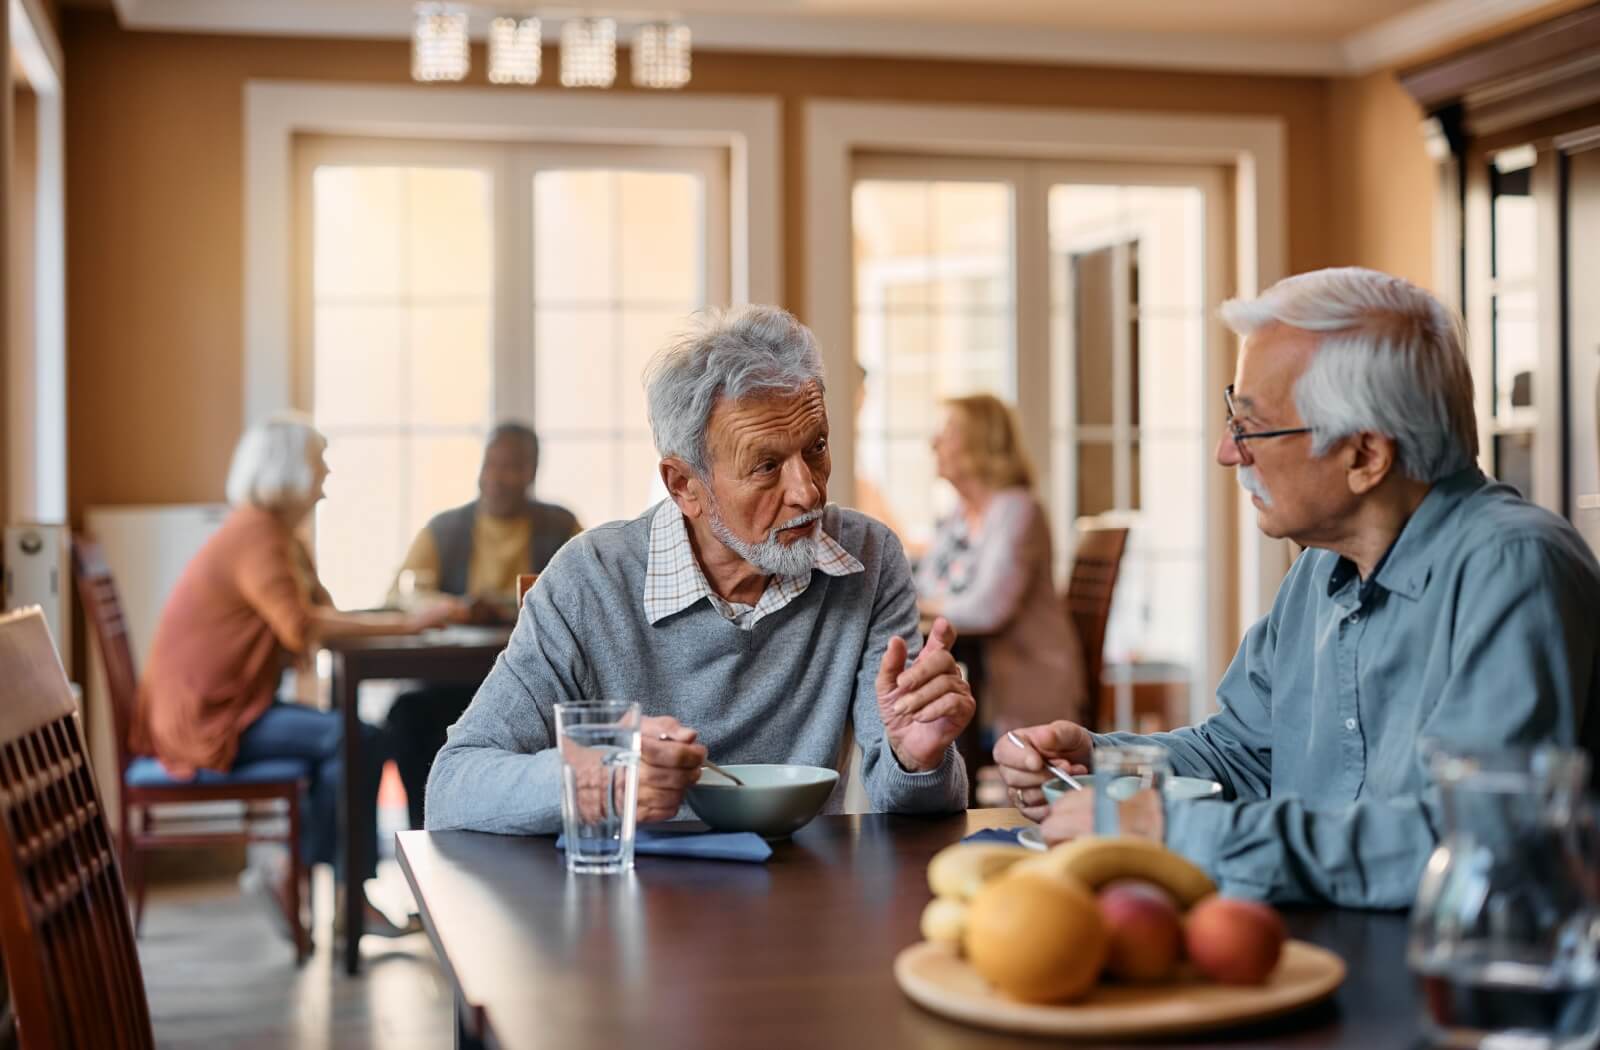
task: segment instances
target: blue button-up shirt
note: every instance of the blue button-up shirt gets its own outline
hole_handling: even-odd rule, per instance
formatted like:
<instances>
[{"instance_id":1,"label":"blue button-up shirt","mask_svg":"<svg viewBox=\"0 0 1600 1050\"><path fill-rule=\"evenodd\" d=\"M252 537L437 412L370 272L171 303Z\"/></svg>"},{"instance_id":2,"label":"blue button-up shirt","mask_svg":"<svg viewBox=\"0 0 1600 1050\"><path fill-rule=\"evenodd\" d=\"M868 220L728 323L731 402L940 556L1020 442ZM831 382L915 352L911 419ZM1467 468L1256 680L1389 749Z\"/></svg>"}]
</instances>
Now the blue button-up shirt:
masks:
<instances>
[{"instance_id":1,"label":"blue button-up shirt","mask_svg":"<svg viewBox=\"0 0 1600 1050\"><path fill-rule=\"evenodd\" d=\"M1293 565L1268 615L1250 629L1218 689L1220 711L1199 724L1149 738L1114 733L1096 738L1097 744L1151 740L1169 748L1174 772L1221 781L1226 800L1178 803L1168 807L1167 844L1203 866L1226 892L1281 901L1323 901L1355 907L1407 908L1440 830L1438 803L1418 746L1425 740L1476 748L1547 743L1584 747L1594 759L1600 737L1600 564L1569 524L1471 469L1436 482L1368 581L1360 580L1352 563L1330 551L1308 551Z\"/></svg>"}]
</instances>

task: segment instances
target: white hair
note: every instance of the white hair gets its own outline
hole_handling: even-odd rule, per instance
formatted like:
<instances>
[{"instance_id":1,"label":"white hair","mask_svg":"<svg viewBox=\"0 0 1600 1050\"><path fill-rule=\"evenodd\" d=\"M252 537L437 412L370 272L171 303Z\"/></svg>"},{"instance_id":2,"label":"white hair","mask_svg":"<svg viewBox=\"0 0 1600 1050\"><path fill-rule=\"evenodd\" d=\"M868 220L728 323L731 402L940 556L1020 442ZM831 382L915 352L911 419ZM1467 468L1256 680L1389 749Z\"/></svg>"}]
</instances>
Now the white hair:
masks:
<instances>
[{"instance_id":1,"label":"white hair","mask_svg":"<svg viewBox=\"0 0 1600 1050\"><path fill-rule=\"evenodd\" d=\"M1295 406L1312 433L1314 455L1323 455L1336 440L1366 431L1383 435L1396 442L1399 471L1427 484L1474 464L1478 454L1473 385L1458 318L1431 294L1404 279L1364 268L1346 267L1320 270L1283 279L1254 300L1230 300L1221 307L1221 318L1238 334L1245 337L1274 322L1321 335L1318 348L1294 389Z\"/></svg>"},{"instance_id":2,"label":"white hair","mask_svg":"<svg viewBox=\"0 0 1600 1050\"><path fill-rule=\"evenodd\" d=\"M315 480L312 463L315 455L320 455L327 444L326 438L303 416L291 413L275 416L253 427L242 436L234 452L226 484L226 497L234 507L252 506L271 511L277 511L310 501Z\"/></svg>"},{"instance_id":3,"label":"white hair","mask_svg":"<svg viewBox=\"0 0 1600 1050\"><path fill-rule=\"evenodd\" d=\"M823 373L820 355L812 332L786 311L774 306L751 305L703 312L695 329L652 357L644 375L650 422L658 454L682 459L703 478L709 476L707 425L717 403L724 398L735 402L751 398L798 395L813 385L823 389Z\"/></svg>"}]
</instances>

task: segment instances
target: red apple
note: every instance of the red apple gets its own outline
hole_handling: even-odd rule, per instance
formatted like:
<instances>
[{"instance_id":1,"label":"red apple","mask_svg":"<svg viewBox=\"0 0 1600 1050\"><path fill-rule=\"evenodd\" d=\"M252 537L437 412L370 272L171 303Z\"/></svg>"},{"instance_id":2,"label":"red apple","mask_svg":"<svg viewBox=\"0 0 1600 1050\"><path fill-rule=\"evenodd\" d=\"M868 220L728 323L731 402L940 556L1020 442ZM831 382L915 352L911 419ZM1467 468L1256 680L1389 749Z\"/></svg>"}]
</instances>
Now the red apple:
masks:
<instances>
[{"instance_id":1,"label":"red apple","mask_svg":"<svg viewBox=\"0 0 1600 1050\"><path fill-rule=\"evenodd\" d=\"M1201 900L1190 909L1185 922L1185 946L1190 959L1202 974L1220 983L1245 985L1265 983L1278 962L1288 932L1281 917L1271 906L1259 902L1213 896Z\"/></svg>"},{"instance_id":2,"label":"red apple","mask_svg":"<svg viewBox=\"0 0 1600 1050\"><path fill-rule=\"evenodd\" d=\"M1107 884L1097 895L1110 942L1106 971L1111 977L1132 982L1157 982L1170 978L1176 969L1182 945L1182 920L1175 902L1160 886L1137 879L1120 879Z\"/></svg>"}]
</instances>

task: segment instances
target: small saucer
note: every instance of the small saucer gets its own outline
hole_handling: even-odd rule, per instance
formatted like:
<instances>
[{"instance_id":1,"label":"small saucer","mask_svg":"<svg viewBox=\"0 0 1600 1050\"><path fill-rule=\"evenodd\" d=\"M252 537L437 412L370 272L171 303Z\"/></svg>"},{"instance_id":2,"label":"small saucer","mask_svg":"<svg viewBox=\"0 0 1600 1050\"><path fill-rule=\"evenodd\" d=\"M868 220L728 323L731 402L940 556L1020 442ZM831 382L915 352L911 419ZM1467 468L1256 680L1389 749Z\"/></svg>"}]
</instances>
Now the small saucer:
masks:
<instances>
[{"instance_id":1,"label":"small saucer","mask_svg":"<svg viewBox=\"0 0 1600 1050\"><path fill-rule=\"evenodd\" d=\"M1049 847L1042 837L1040 830L1035 827L1028 827L1020 830L1017 835L1018 843L1023 847L1034 851L1043 852L1047 851Z\"/></svg>"}]
</instances>

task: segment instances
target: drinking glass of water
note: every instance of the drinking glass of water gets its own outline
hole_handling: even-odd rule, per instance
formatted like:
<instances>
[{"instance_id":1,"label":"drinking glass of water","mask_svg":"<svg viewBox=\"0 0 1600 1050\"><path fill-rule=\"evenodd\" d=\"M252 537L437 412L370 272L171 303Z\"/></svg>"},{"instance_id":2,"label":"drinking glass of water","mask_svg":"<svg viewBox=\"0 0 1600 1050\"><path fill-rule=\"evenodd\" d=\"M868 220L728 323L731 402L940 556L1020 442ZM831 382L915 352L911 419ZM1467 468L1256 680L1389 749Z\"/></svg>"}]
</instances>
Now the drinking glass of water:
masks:
<instances>
[{"instance_id":1,"label":"drinking glass of water","mask_svg":"<svg viewBox=\"0 0 1600 1050\"><path fill-rule=\"evenodd\" d=\"M562 803L568 872L576 873L619 874L633 869L638 768L641 745L639 704L610 701L584 701L554 705L563 781Z\"/></svg>"},{"instance_id":2,"label":"drinking glass of water","mask_svg":"<svg viewBox=\"0 0 1600 1050\"><path fill-rule=\"evenodd\" d=\"M1094 834L1102 836L1128 835L1161 840L1164 832L1164 791L1171 774L1170 759L1165 748L1152 745L1117 745L1096 747L1092 752L1095 794L1093 816Z\"/></svg>"}]
</instances>

